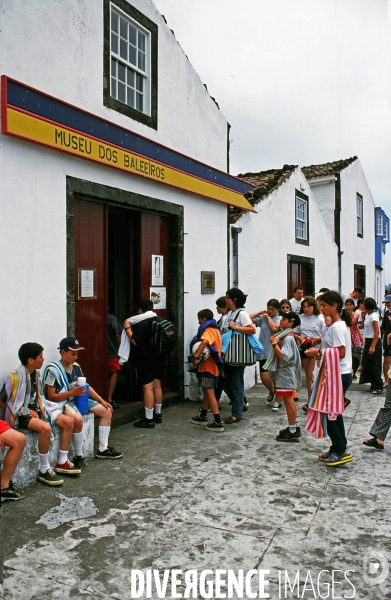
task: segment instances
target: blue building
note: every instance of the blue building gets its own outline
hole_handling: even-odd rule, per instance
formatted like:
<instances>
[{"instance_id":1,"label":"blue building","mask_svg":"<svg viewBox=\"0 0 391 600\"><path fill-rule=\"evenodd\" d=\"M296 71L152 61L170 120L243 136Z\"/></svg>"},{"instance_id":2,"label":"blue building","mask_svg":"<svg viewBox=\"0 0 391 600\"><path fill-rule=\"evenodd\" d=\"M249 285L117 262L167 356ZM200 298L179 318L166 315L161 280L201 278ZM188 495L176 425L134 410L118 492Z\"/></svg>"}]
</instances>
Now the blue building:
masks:
<instances>
[{"instance_id":1,"label":"blue building","mask_svg":"<svg viewBox=\"0 0 391 600\"><path fill-rule=\"evenodd\" d=\"M382 208L376 206L375 211L375 299L380 306L384 297L385 289L384 264L384 256L386 252L386 246L390 241L390 220Z\"/></svg>"}]
</instances>

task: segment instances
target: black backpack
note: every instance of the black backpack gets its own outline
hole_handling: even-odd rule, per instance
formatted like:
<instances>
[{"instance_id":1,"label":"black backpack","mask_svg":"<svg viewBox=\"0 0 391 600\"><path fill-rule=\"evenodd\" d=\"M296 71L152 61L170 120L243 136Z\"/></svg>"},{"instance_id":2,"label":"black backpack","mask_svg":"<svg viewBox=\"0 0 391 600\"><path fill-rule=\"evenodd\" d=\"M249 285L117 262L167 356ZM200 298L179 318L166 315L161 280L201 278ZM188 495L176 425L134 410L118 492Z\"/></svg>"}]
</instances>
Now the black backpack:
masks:
<instances>
[{"instance_id":1,"label":"black backpack","mask_svg":"<svg viewBox=\"0 0 391 600\"><path fill-rule=\"evenodd\" d=\"M150 344L158 353L163 353L171 351L175 346L177 339L177 332L172 322L167 320L159 319L161 320L153 319L152 322L152 332Z\"/></svg>"}]
</instances>

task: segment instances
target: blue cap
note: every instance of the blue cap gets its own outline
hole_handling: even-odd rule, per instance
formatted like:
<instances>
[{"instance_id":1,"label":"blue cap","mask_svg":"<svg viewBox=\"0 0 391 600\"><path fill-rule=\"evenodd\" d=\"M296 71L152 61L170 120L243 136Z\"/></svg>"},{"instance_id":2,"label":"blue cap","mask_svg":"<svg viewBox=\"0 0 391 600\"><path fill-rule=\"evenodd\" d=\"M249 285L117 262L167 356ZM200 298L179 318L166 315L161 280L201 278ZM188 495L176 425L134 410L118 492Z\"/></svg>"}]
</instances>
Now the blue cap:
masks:
<instances>
[{"instance_id":1,"label":"blue cap","mask_svg":"<svg viewBox=\"0 0 391 600\"><path fill-rule=\"evenodd\" d=\"M391 294L387 294L389 295L386 295L384 301L381 303L387 303L391 301Z\"/></svg>"}]
</instances>

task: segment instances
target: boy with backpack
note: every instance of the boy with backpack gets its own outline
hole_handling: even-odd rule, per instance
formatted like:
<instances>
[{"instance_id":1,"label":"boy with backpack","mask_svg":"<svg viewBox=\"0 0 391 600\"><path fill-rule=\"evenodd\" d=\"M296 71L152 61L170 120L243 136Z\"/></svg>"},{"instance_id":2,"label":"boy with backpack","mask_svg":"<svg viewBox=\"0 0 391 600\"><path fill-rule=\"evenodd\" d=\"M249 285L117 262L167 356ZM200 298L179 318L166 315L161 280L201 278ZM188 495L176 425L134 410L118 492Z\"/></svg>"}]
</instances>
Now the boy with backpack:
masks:
<instances>
[{"instance_id":1,"label":"boy with backpack","mask_svg":"<svg viewBox=\"0 0 391 600\"><path fill-rule=\"evenodd\" d=\"M176 333L171 322L162 319L153 312L153 302L148 299L141 299L137 305L137 315L126 320L123 325L125 334L129 339L133 347L138 384L142 385L145 414L143 418L135 422L133 426L139 428L154 429L156 424L162 424L162 395L161 382L164 376L166 361L166 353L173 348L176 338Z\"/></svg>"},{"instance_id":2,"label":"boy with backpack","mask_svg":"<svg viewBox=\"0 0 391 600\"><path fill-rule=\"evenodd\" d=\"M281 330L270 338L271 346L269 356L264 366L265 369L269 369L275 372L275 383L277 402L281 403L284 400L288 421L288 427L280 431L275 440L283 442L297 443L301 434L300 429L297 425L297 409L294 400L294 390L299 387L301 380L301 363L300 356L294 336L293 329L299 326L301 322L299 315L293 311L289 311L281 316L280 325Z\"/></svg>"},{"instance_id":3,"label":"boy with backpack","mask_svg":"<svg viewBox=\"0 0 391 600\"><path fill-rule=\"evenodd\" d=\"M218 387L218 378L221 371L222 360L221 355L222 342L220 332L216 322L213 318L213 312L209 309L203 309L197 313L199 326L197 334L191 343L192 360L194 368L197 369L198 385L203 391L203 402L199 414L191 419L191 423L204 426L208 431L217 432L224 432L224 424L220 417L218 403L215 396L215 391ZM210 406L215 420L209 423L207 417L207 411ZM203 352L207 347L210 352L209 356L204 360L200 358ZM198 342L200 343L193 353L194 344Z\"/></svg>"}]
</instances>

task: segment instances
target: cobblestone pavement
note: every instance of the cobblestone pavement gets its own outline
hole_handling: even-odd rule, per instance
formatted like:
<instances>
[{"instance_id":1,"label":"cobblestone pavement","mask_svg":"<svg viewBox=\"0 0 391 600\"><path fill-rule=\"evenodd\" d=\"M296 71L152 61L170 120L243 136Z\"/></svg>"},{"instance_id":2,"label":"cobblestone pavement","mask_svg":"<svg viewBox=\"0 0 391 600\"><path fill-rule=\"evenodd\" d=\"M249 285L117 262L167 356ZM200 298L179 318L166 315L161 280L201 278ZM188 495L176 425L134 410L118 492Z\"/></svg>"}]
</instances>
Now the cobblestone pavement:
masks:
<instances>
[{"instance_id":1,"label":"cobblestone pavement","mask_svg":"<svg viewBox=\"0 0 391 600\"><path fill-rule=\"evenodd\" d=\"M328 445L304 432L299 444L281 444L274 440L278 430L286 426L285 410L274 414L265 401L265 387L256 386L246 394L251 407L240 423L228 426L223 434L216 435L190 423L190 419L197 411L199 404L188 402L173 406L163 412L163 423L151 431L135 430L130 423L113 431L109 442L125 453L122 461L101 461L90 459L81 477L68 478L60 490L36 484L27 488L24 502L4 504L1 510L1 524L5 558L3 597L22 599L114 598L124 600L131 598L131 570L140 569L146 575L149 569L181 571L177 594L184 593L186 585L184 571L210 569L214 572L206 578L215 581L216 569L232 570L240 582L240 570L244 570L244 582L251 568L255 570L251 590L244 585L243 597L262 597L257 588L260 570L269 570L265 591L272 598L351 598L377 600L391 598L391 577L386 578L388 558L391 562L391 446L380 452L361 445L385 396L372 397L363 386L354 386L348 394L352 401L345 414L348 442L355 461L340 467L328 469L316 456ZM210 595L200 587L195 597L221 598L228 589L223 587L220 593L214 587ZM164 597L173 598L171 574ZM299 575L293 592L289 591L288 578L292 586L298 570ZM221 412L224 417L230 415L226 401ZM154 583L150 597L159 598ZM231 597L242 597L234 586ZM147 588L139 597L148 598ZM304 430L304 419L300 414L300 424Z\"/></svg>"}]
</instances>

